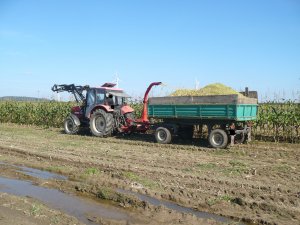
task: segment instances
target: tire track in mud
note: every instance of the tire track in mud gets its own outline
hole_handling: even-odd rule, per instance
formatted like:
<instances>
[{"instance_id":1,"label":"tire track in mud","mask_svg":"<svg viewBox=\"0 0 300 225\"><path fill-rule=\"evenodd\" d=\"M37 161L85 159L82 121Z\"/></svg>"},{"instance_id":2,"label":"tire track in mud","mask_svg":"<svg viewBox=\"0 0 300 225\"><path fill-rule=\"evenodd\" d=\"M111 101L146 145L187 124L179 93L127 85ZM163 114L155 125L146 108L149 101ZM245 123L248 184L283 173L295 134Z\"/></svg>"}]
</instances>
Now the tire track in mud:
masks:
<instances>
[{"instance_id":1,"label":"tire track in mud","mask_svg":"<svg viewBox=\"0 0 300 225\"><path fill-rule=\"evenodd\" d=\"M202 181L215 183L219 182L221 184L226 184L227 186L232 183L229 181L225 181L212 179L202 178L198 176L193 176L180 173L175 174L171 172L163 170L173 169L180 172L182 171L178 168L174 168L170 166L156 166L156 168L146 168L139 171L147 172L149 169L149 173L151 173L151 176L156 173L161 175L172 176L181 176L181 182L183 178L194 179L202 179ZM69 162L75 162L79 163L86 161L83 159L76 160L71 158L82 157L82 154L78 153L70 152L71 157L65 157L61 155L57 157L53 154L45 154L34 152L29 152L28 150L24 150L13 148L7 146L5 147L0 147L2 150L9 149L11 153L11 151L18 152L25 155L29 155L52 160L57 159L58 161L62 161L64 159ZM105 168L109 168L111 170L122 170L122 167L117 166L112 164L108 164L97 162L97 163L89 161L89 158L97 161L97 157L91 156L86 158L87 163L88 161L88 165L93 166L93 165L98 166ZM239 183L235 182L237 183L233 183L233 186L251 187L257 189L261 189L265 190L270 189L272 190L273 188L269 186L260 185L254 186L256 185L251 185L244 183ZM125 156L123 161L117 161L121 164L130 164L136 159L133 159L131 163L127 161L131 159ZM57 153L64 153L65 156L67 151L61 150ZM146 163L141 163L138 165L145 166L150 166ZM281 188L276 188L281 191ZM289 193L289 190L284 191Z\"/></svg>"},{"instance_id":2,"label":"tire track in mud","mask_svg":"<svg viewBox=\"0 0 300 225\"><path fill-rule=\"evenodd\" d=\"M279 189L275 189L269 186L259 186L242 183L233 182L205 177L186 175L181 174L180 179L181 187L175 188L171 185L166 184L170 184L170 180L177 178L179 174L174 174L167 171L161 173L161 171L156 172L149 170L150 176L157 174L164 177L167 181L165 183L164 190L158 197L169 200L179 202L183 205L189 207L192 205L200 210L208 211L207 207L203 207L203 201L210 198L212 196L216 196L220 195L220 190L225 194L236 196L235 199L244 199L238 203L245 208L248 208L252 210L256 208L265 211L271 210L280 213L288 214L289 212L283 209L285 207L278 207L276 201L272 204L266 204L265 201L269 201L274 202L276 194L272 194L273 192L277 192L281 193L290 192L289 190ZM60 162L67 162L72 164L75 166L82 162L86 162L81 159L75 160L82 155L72 154L72 157L57 157L53 156L51 157L47 154L27 152L28 150L15 149L15 148L0 147L0 150L5 153L17 155L21 157L28 157L28 156L46 160L50 160ZM87 166L95 166L103 168L107 172L114 174L114 171L119 171L121 167L109 166L105 164L89 162ZM195 191L193 187L189 189L188 185L198 186L199 191ZM232 190L229 192L223 192L223 187L225 184L227 189ZM117 184L122 186L126 185L126 182L117 182ZM146 193L157 197L157 193L148 192ZM287 202L292 200L283 198L282 202ZM270 196L266 197L266 191L270 191ZM146 171L143 169L142 174L148 175ZM202 182L206 185L201 186ZM195 185L195 180L197 180L197 184ZM255 194L246 194L252 192ZM240 191L243 190L247 190L246 192Z\"/></svg>"},{"instance_id":3,"label":"tire track in mud","mask_svg":"<svg viewBox=\"0 0 300 225\"><path fill-rule=\"evenodd\" d=\"M188 181L193 180L193 183L190 184L193 185L195 179L202 182L209 183L213 186L217 185L216 184L228 186L232 188L237 188L258 190L274 192L285 193L291 193L291 190L282 188L274 188L270 186L249 184L241 182L233 182L226 180L214 179L206 177L195 176L183 174L175 174L168 171L163 171L163 169L171 169L172 167L164 166L158 168L150 170L140 169L138 170L145 173L149 173L149 176L152 176L156 174L163 175L172 179L172 177L176 177L180 176L180 182L189 184ZM0 146L1 151L7 154L12 154L12 152L19 153L18 155L22 157L26 156L30 156L40 158L42 158L46 160L62 162L64 161L75 165L79 163L85 162L85 160L81 159L76 160L71 158L74 157L81 157L81 154L76 154L72 153L72 157L67 157L60 156L58 157L47 154L38 153L34 152L29 152L28 150L24 150L15 148L12 148L8 146ZM125 170L120 167L97 162L98 163L88 161L88 166L97 166L107 170L108 171L121 170ZM135 172L135 170L131 169L130 172ZM126 157L125 160L129 160ZM141 165L146 165L145 163Z\"/></svg>"},{"instance_id":4,"label":"tire track in mud","mask_svg":"<svg viewBox=\"0 0 300 225\"><path fill-rule=\"evenodd\" d=\"M145 188L150 195L175 201L186 206L195 207L230 215L235 214L221 209L227 207L235 210L246 211L245 219L250 217L276 223L276 217L293 219L293 216L300 220L296 213L300 205L299 198L297 194L300 190L299 156L298 145L286 145L263 143L237 146L228 150L216 150L188 144L160 145L149 141L133 140L137 137L124 140L119 137L100 139L89 136L69 136L52 132L53 140L47 140L46 132L37 131L41 136L40 140L29 142L19 134L15 140L8 135L0 140L0 144L8 146L12 143L17 148L26 148L22 154L31 153L33 157L38 157L42 160L50 160L50 155L53 162L64 163L75 166L79 164L84 168L95 167L104 172L108 182L112 184L130 189L131 180L123 176L126 172L158 182L159 186L152 189ZM239 169L239 163L246 168L236 174L224 173L228 170ZM212 164L217 168L208 170L199 169L198 165L203 166ZM218 199L224 196L232 197L229 204ZM208 202L216 200L220 202L209 207ZM289 220L286 224L293 224Z\"/></svg>"},{"instance_id":5,"label":"tire track in mud","mask_svg":"<svg viewBox=\"0 0 300 225\"><path fill-rule=\"evenodd\" d=\"M43 154L39 154L29 153L23 150L18 149L14 149L10 148L11 149L3 148L1 147L0 149L5 152L5 149L7 153L17 155L22 157L26 156L25 157L29 156L43 158L46 160L49 160L49 156ZM69 159L65 159L60 157L61 158L57 158L53 157L52 160L55 160L61 162L61 161L65 161L70 163L70 162L75 165L77 165L78 161L74 161L74 160L69 161ZM162 194L158 197L166 198L164 199L171 200L176 200L176 198L170 198L170 196L166 194ZM152 195L157 197L157 193L152 193L154 194ZM183 203L184 201L182 200L181 202ZM13 151L14 153L11 152ZM149 192L148 193L149 195Z\"/></svg>"}]
</instances>

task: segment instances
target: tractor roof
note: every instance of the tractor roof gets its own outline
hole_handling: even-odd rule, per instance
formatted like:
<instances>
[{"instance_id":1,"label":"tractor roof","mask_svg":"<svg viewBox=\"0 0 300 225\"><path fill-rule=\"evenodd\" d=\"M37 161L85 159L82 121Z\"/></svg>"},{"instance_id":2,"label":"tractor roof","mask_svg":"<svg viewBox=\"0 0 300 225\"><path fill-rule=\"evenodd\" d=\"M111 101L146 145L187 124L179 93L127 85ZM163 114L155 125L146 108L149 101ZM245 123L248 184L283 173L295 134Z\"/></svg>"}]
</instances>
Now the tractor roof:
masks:
<instances>
[{"instance_id":1,"label":"tractor roof","mask_svg":"<svg viewBox=\"0 0 300 225\"><path fill-rule=\"evenodd\" d=\"M105 83L100 87L107 87L111 88L117 85L114 83Z\"/></svg>"},{"instance_id":2,"label":"tractor roof","mask_svg":"<svg viewBox=\"0 0 300 225\"><path fill-rule=\"evenodd\" d=\"M116 88L106 87L94 87L97 89L109 90L114 91L119 91L123 92L123 89Z\"/></svg>"},{"instance_id":3,"label":"tractor roof","mask_svg":"<svg viewBox=\"0 0 300 225\"><path fill-rule=\"evenodd\" d=\"M101 86L99 87L95 87L93 88L106 90L117 91L123 91L123 89L115 88L113 88L117 85L113 83L105 83Z\"/></svg>"}]
</instances>

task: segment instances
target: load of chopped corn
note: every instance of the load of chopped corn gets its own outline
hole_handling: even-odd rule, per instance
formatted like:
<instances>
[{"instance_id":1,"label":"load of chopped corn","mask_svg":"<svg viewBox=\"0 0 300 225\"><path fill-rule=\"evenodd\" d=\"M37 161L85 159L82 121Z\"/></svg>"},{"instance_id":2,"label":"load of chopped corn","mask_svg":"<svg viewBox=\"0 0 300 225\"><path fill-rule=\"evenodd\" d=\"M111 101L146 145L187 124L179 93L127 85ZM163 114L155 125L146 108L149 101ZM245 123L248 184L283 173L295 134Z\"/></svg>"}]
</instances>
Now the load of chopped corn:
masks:
<instances>
[{"instance_id":1,"label":"load of chopped corn","mask_svg":"<svg viewBox=\"0 0 300 225\"><path fill-rule=\"evenodd\" d=\"M178 89L169 95L172 96L200 96L219 95L227 95L236 94L241 95L241 94L233 89L232 88L220 83L213 83L215 84L210 84L200 89Z\"/></svg>"}]
</instances>

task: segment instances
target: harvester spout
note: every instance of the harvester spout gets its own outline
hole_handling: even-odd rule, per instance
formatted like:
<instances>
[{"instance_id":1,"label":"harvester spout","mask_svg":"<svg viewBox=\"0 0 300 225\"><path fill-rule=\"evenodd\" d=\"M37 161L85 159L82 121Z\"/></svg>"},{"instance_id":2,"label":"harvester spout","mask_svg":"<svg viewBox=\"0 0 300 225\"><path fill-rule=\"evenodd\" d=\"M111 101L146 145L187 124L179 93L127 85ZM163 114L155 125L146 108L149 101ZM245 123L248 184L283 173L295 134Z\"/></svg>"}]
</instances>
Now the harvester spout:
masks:
<instances>
[{"instance_id":1,"label":"harvester spout","mask_svg":"<svg viewBox=\"0 0 300 225\"><path fill-rule=\"evenodd\" d=\"M147 122L149 121L148 116L148 97L149 93L153 86L161 85L163 83L161 82L154 82L150 84L147 89L144 96L143 103L143 110L142 112L141 119L143 122Z\"/></svg>"}]
</instances>

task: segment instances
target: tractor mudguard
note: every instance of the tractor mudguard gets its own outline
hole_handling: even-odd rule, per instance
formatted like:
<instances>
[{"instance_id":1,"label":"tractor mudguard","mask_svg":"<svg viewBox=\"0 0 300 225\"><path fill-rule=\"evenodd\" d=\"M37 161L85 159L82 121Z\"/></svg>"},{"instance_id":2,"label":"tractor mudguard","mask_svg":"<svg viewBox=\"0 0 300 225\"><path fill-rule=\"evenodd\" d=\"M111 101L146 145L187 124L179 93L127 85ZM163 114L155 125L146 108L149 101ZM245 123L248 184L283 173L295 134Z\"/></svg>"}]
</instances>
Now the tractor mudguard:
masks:
<instances>
[{"instance_id":1,"label":"tractor mudguard","mask_svg":"<svg viewBox=\"0 0 300 225\"><path fill-rule=\"evenodd\" d=\"M79 119L76 115L72 114L70 114L69 117L71 117L74 122L77 126L81 126L79 125L81 124Z\"/></svg>"},{"instance_id":2,"label":"tractor mudguard","mask_svg":"<svg viewBox=\"0 0 300 225\"><path fill-rule=\"evenodd\" d=\"M91 111L85 116L90 119L92 114L93 114L94 111L98 109L102 109L106 112L111 113L109 112L113 112L113 108L112 110L111 107L107 105L102 105L102 104L100 105L96 105L93 109L92 107Z\"/></svg>"},{"instance_id":3,"label":"tractor mudguard","mask_svg":"<svg viewBox=\"0 0 300 225\"><path fill-rule=\"evenodd\" d=\"M102 108L107 112L113 112L114 111L110 106L106 105L97 105L93 110L93 111L97 108Z\"/></svg>"}]
</instances>

